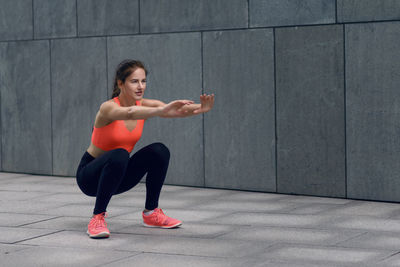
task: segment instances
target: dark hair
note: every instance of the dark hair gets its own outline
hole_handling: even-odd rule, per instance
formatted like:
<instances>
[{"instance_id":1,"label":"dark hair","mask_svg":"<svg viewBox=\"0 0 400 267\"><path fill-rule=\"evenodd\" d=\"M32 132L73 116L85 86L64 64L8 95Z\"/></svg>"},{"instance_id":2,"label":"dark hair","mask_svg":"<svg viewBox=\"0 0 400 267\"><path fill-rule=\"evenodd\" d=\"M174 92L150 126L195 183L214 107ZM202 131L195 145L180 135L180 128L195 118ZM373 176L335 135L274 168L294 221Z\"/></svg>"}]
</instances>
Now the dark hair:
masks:
<instances>
[{"instance_id":1,"label":"dark hair","mask_svg":"<svg viewBox=\"0 0 400 267\"><path fill-rule=\"evenodd\" d=\"M124 83L127 77L131 75L136 69L140 68L144 70L146 75L149 73L142 62L137 60L128 59L123 61L118 65L115 76L113 86L112 98L117 97L120 93L120 89L118 86L118 80L122 81Z\"/></svg>"}]
</instances>

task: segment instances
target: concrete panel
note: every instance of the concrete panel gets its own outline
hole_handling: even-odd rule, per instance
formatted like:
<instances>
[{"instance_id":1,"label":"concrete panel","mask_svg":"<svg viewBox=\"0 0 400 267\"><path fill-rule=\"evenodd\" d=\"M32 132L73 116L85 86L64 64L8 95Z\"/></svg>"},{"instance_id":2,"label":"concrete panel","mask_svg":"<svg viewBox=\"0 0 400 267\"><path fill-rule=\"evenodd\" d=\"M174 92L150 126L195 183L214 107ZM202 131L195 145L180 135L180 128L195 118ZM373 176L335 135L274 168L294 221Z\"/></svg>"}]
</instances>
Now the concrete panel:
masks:
<instances>
[{"instance_id":1,"label":"concrete panel","mask_svg":"<svg viewBox=\"0 0 400 267\"><path fill-rule=\"evenodd\" d=\"M81 157L89 145L95 117L101 103L106 100L107 92L106 49L106 38L85 38L83 39L70 39L56 40L51 42L52 68L52 111L54 174L74 176Z\"/></svg>"},{"instance_id":2,"label":"concrete panel","mask_svg":"<svg viewBox=\"0 0 400 267\"><path fill-rule=\"evenodd\" d=\"M393 20L400 20L400 1L396 0L337 0L337 18L338 22L347 22L370 21Z\"/></svg>"},{"instance_id":3,"label":"concrete panel","mask_svg":"<svg viewBox=\"0 0 400 267\"><path fill-rule=\"evenodd\" d=\"M205 161L206 185L211 187L245 189L261 191L276 191L275 174L275 163L274 78L273 35L272 30L266 30L257 30L214 32L204 33L203 39L204 69L204 88L216 94L216 102L213 110L205 116Z\"/></svg>"},{"instance_id":4,"label":"concrete panel","mask_svg":"<svg viewBox=\"0 0 400 267\"><path fill-rule=\"evenodd\" d=\"M2 256L2 266L43 266L41 267L49 266L100 266L112 262L134 256L137 253L111 250L100 250L97 248L90 249L57 247L26 247L28 248L17 252ZM100 252L102 256L98 256ZM138 255L141 252L137 252Z\"/></svg>"},{"instance_id":5,"label":"concrete panel","mask_svg":"<svg viewBox=\"0 0 400 267\"><path fill-rule=\"evenodd\" d=\"M51 139L51 116L50 93L49 45L48 41L33 41L35 42L0 43L0 68L1 106L2 110L1 114L2 132L2 170L9 171L48 174L52 174Z\"/></svg>"},{"instance_id":6,"label":"concrete panel","mask_svg":"<svg viewBox=\"0 0 400 267\"><path fill-rule=\"evenodd\" d=\"M250 27L265 27L278 26L297 25L320 24L335 23L335 13L336 11L335 0L304 0L300 1L296 0L249 0L250 20Z\"/></svg>"},{"instance_id":7,"label":"concrete panel","mask_svg":"<svg viewBox=\"0 0 400 267\"><path fill-rule=\"evenodd\" d=\"M278 192L337 197L345 197L345 150L343 68L343 32L341 26L313 26L315 27L286 28L276 29L276 73L277 107L277 122Z\"/></svg>"},{"instance_id":8,"label":"concrete panel","mask_svg":"<svg viewBox=\"0 0 400 267\"><path fill-rule=\"evenodd\" d=\"M47 235L55 232L54 230L38 229L32 229L12 227L0 227L0 242L2 243L6 243L10 244L18 242L29 239L35 238L41 236Z\"/></svg>"},{"instance_id":9,"label":"concrete panel","mask_svg":"<svg viewBox=\"0 0 400 267\"><path fill-rule=\"evenodd\" d=\"M78 24L78 35L81 36L106 35L131 34L135 34L139 32L139 0L115 0L111 1L105 0L77 0Z\"/></svg>"},{"instance_id":10,"label":"concrete panel","mask_svg":"<svg viewBox=\"0 0 400 267\"><path fill-rule=\"evenodd\" d=\"M253 266L248 264L248 258L224 258L216 257L218 258L210 257L189 256L174 254L171 255L159 253L141 253L141 254L118 261L115 261L105 266L110 267L138 266L155 267L160 266L161 261L163 266L190 266L213 267L218 267L227 266L232 267Z\"/></svg>"},{"instance_id":11,"label":"concrete panel","mask_svg":"<svg viewBox=\"0 0 400 267\"><path fill-rule=\"evenodd\" d=\"M76 30L76 0L33 0L34 16L34 38L38 39L42 38L75 37L77 35Z\"/></svg>"},{"instance_id":12,"label":"concrete panel","mask_svg":"<svg viewBox=\"0 0 400 267\"><path fill-rule=\"evenodd\" d=\"M195 1L179 0L171 0L167 1L155 0L140 0L140 8L141 32L161 32L184 31L210 30L217 29L247 28L248 24L248 0L199 0Z\"/></svg>"},{"instance_id":13,"label":"concrete panel","mask_svg":"<svg viewBox=\"0 0 400 267\"><path fill-rule=\"evenodd\" d=\"M266 260L271 260L271 259L284 261L294 263L294 265L286 265L289 266L313 266L312 263L316 266L368 266L367 262L372 264L369 266L380 266L379 261L392 255L395 251L365 249L355 248L355 249L332 246L313 246L289 244L278 244L266 251L267 252L260 256Z\"/></svg>"},{"instance_id":14,"label":"concrete panel","mask_svg":"<svg viewBox=\"0 0 400 267\"><path fill-rule=\"evenodd\" d=\"M177 99L194 99L197 103L202 92L201 49L201 37L199 33L185 33L183 34L172 34L128 37L109 37L108 42L108 56L109 88L111 88L116 67L123 59L130 58L142 60L150 71L145 97L160 100L167 102ZM204 186L202 116L188 118L170 119L153 118L146 121L142 138L137 145L134 152L142 147L154 142L162 142L170 149L171 159L166 183Z\"/></svg>"},{"instance_id":15,"label":"concrete panel","mask_svg":"<svg viewBox=\"0 0 400 267\"><path fill-rule=\"evenodd\" d=\"M362 231L339 231L336 229L323 230L315 229L304 229L296 227L292 228L282 227L243 227L220 237L221 239L228 240L236 240L236 239L256 242L275 243L297 243L315 245L334 245L340 242L359 235L363 233Z\"/></svg>"},{"instance_id":16,"label":"concrete panel","mask_svg":"<svg viewBox=\"0 0 400 267\"><path fill-rule=\"evenodd\" d=\"M348 187L348 197L355 198L378 200L400 201L399 189L400 185L399 175L400 171L399 159L400 151L400 141L398 137L400 130L399 122L400 118L400 55L398 51L398 44L400 40L400 22L387 23L346 25L346 81L347 135Z\"/></svg>"},{"instance_id":17,"label":"concrete panel","mask_svg":"<svg viewBox=\"0 0 400 267\"><path fill-rule=\"evenodd\" d=\"M180 255L188 255L193 256L239 258L248 256L263 252L270 244L237 240L222 240L214 238L211 243L209 238L193 238L166 236L148 235L135 235L134 239L127 237L127 234L113 234L113 237L105 242L97 242L97 248L101 248L113 250L121 250L134 252L143 251L153 253L176 254L178 250ZM57 233L41 237L36 238L22 242L19 244L46 246L56 246L61 243L63 247L78 248L87 248L93 247L93 240L89 238L81 232L73 231L62 231Z\"/></svg>"},{"instance_id":18,"label":"concrete panel","mask_svg":"<svg viewBox=\"0 0 400 267\"><path fill-rule=\"evenodd\" d=\"M22 40L31 39L33 35L32 14L32 0L22 0L18 1L10 0L0 0L0 41L7 40Z\"/></svg>"}]
</instances>

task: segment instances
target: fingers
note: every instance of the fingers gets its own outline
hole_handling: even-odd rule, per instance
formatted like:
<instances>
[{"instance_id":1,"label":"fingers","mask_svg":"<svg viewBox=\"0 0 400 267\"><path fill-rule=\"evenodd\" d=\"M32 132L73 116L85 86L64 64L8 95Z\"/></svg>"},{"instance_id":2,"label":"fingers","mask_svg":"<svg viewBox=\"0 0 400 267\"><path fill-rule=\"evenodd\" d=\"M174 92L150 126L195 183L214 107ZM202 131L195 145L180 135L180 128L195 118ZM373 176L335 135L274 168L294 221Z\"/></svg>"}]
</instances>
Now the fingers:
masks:
<instances>
[{"instance_id":1,"label":"fingers","mask_svg":"<svg viewBox=\"0 0 400 267\"><path fill-rule=\"evenodd\" d=\"M202 104L203 105L212 107L214 103L214 98L215 98L214 94L208 95L204 94L200 96L200 100Z\"/></svg>"}]
</instances>

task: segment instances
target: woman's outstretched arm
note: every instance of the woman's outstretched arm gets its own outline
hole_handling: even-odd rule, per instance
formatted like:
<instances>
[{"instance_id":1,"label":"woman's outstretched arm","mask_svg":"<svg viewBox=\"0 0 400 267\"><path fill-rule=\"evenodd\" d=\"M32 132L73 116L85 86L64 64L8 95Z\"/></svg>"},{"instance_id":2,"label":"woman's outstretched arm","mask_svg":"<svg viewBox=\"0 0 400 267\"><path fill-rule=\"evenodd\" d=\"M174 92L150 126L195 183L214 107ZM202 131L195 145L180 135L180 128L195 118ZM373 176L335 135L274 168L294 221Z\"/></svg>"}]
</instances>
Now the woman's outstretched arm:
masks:
<instances>
[{"instance_id":1,"label":"woman's outstretched arm","mask_svg":"<svg viewBox=\"0 0 400 267\"><path fill-rule=\"evenodd\" d=\"M185 115L181 108L186 105L192 104L194 101L186 100L176 100L169 103L158 106L144 106L146 105L138 106L122 107L111 101L104 102L100 107L100 115L104 118L112 121L117 120L131 120L146 119L157 116L166 118L181 117Z\"/></svg>"},{"instance_id":2,"label":"woman's outstretched arm","mask_svg":"<svg viewBox=\"0 0 400 267\"><path fill-rule=\"evenodd\" d=\"M185 117L199 114L207 112L211 110L214 104L214 100L215 98L214 94L208 95L204 94L200 96L200 104L196 104L192 102L191 103L187 103L180 108L180 115L177 117ZM143 99L142 105L150 107L161 107L167 105L161 101L157 100L149 99Z\"/></svg>"}]
</instances>

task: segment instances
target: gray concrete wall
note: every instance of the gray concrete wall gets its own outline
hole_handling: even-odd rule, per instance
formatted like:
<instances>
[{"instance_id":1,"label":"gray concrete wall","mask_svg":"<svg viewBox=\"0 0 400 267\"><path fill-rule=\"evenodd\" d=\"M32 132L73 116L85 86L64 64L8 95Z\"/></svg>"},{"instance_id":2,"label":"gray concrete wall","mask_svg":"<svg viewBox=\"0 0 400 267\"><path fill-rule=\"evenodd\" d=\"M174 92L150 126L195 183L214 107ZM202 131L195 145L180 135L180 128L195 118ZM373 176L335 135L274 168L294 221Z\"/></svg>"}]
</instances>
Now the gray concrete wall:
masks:
<instances>
[{"instance_id":1,"label":"gray concrete wall","mask_svg":"<svg viewBox=\"0 0 400 267\"><path fill-rule=\"evenodd\" d=\"M323 196L392 201L400 201L400 142L398 137L400 130L400 54L398 50L400 31L400 3L396 0L139 0L0 0L0 171L73 176L81 156L89 144L94 117L100 104L110 96L115 66L124 58L142 59L149 69L147 97L168 101L180 98L197 99L202 92L215 92L216 98L215 109L208 114L190 118L170 120L156 118L146 121L143 137L135 149L157 141L163 142L171 149L172 157L167 183L173 184Z\"/></svg>"}]
</instances>

